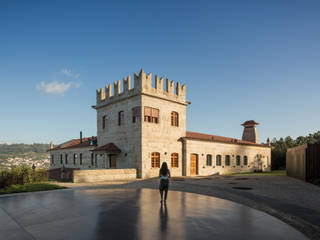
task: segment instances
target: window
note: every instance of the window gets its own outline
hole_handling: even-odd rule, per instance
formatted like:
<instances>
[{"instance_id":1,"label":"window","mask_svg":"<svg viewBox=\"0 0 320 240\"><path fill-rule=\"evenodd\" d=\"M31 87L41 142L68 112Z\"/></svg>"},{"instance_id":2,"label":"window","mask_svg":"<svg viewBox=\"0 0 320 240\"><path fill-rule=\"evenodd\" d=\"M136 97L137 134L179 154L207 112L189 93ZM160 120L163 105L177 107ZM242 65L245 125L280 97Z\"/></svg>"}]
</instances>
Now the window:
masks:
<instances>
[{"instance_id":1,"label":"window","mask_svg":"<svg viewBox=\"0 0 320 240\"><path fill-rule=\"evenodd\" d=\"M102 128L105 129L107 128L107 117L105 114L102 118Z\"/></svg>"},{"instance_id":2,"label":"window","mask_svg":"<svg viewBox=\"0 0 320 240\"><path fill-rule=\"evenodd\" d=\"M221 166L221 155L217 155L216 158L216 166Z\"/></svg>"},{"instance_id":3,"label":"window","mask_svg":"<svg viewBox=\"0 0 320 240\"><path fill-rule=\"evenodd\" d=\"M97 154L95 154L95 166L96 168L98 164L97 161Z\"/></svg>"},{"instance_id":4,"label":"window","mask_svg":"<svg viewBox=\"0 0 320 240\"><path fill-rule=\"evenodd\" d=\"M91 164L93 167L94 163L94 153L91 153Z\"/></svg>"},{"instance_id":5,"label":"window","mask_svg":"<svg viewBox=\"0 0 320 240\"><path fill-rule=\"evenodd\" d=\"M73 164L76 165L76 154L73 154Z\"/></svg>"},{"instance_id":6,"label":"window","mask_svg":"<svg viewBox=\"0 0 320 240\"><path fill-rule=\"evenodd\" d=\"M65 163L67 166L68 162L68 154L65 154Z\"/></svg>"},{"instance_id":7,"label":"window","mask_svg":"<svg viewBox=\"0 0 320 240\"><path fill-rule=\"evenodd\" d=\"M118 114L118 125L120 126L124 124L124 112L122 111L121 110Z\"/></svg>"},{"instance_id":8,"label":"window","mask_svg":"<svg viewBox=\"0 0 320 240\"><path fill-rule=\"evenodd\" d=\"M60 154L60 158L61 166L63 163L63 158L62 154Z\"/></svg>"},{"instance_id":9,"label":"window","mask_svg":"<svg viewBox=\"0 0 320 240\"><path fill-rule=\"evenodd\" d=\"M156 152L154 152L152 153L151 164L152 168L160 168L160 153Z\"/></svg>"},{"instance_id":10,"label":"window","mask_svg":"<svg viewBox=\"0 0 320 240\"><path fill-rule=\"evenodd\" d=\"M212 155L211 154L207 154L206 163L207 166L212 166Z\"/></svg>"},{"instance_id":11,"label":"window","mask_svg":"<svg viewBox=\"0 0 320 240\"><path fill-rule=\"evenodd\" d=\"M176 112L171 112L171 125L174 126L179 126L179 114Z\"/></svg>"},{"instance_id":12,"label":"window","mask_svg":"<svg viewBox=\"0 0 320 240\"><path fill-rule=\"evenodd\" d=\"M247 165L248 165L248 157L246 156L245 155L243 159L244 163L242 164Z\"/></svg>"},{"instance_id":13,"label":"window","mask_svg":"<svg viewBox=\"0 0 320 240\"><path fill-rule=\"evenodd\" d=\"M178 168L178 164L179 166L178 161L178 153L172 153L171 156L171 164L172 168Z\"/></svg>"},{"instance_id":14,"label":"window","mask_svg":"<svg viewBox=\"0 0 320 240\"><path fill-rule=\"evenodd\" d=\"M82 153L80 153L80 165L82 165Z\"/></svg>"},{"instance_id":15,"label":"window","mask_svg":"<svg viewBox=\"0 0 320 240\"><path fill-rule=\"evenodd\" d=\"M230 155L226 155L225 158L225 164L226 166L230 166Z\"/></svg>"},{"instance_id":16,"label":"window","mask_svg":"<svg viewBox=\"0 0 320 240\"><path fill-rule=\"evenodd\" d=\"M140 122L141 118L141 107L139 106L132 108L132 121L133 123Z\"/></svg>"},{"instance_id":17,"label":"window","mask_svg":"<svg viewBox=\"0 0 320 240\"><path fill-rule=\"evenodd\" d=\"M159 109L157 109L149 107L144 107L144 121L146 122L157 123L155 124L159 123Z\"/></svg>"},{"instance_id":18,"label":"window","mask_svg":"<svg viewBox=\"0 0 320 240\"><path fill-rule=\"evenodd\" d=\"M239 166L240 166L241 162L241 158L240 155L237 155L236 158L236 165Z\"/></svg>"},{"instance_id":19,"label":"window","mask_svg":"<svg viewBox=\"0 0 320 240\"><path fill-rule=\"evenodd\" d=\"M54 165L54 155L51 155L51 164Z\"/></svg>"}]
</instances>

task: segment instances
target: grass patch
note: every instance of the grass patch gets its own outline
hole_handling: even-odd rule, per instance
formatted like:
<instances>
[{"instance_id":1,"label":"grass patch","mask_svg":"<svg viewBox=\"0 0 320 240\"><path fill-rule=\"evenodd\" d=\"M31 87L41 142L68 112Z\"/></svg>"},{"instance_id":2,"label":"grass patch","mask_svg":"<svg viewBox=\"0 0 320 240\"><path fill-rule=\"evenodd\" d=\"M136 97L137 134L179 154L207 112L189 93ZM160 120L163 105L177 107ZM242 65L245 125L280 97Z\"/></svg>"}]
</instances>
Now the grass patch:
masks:
<instances>
[{"instance_id":1,"label":"grass patch","mask_svg":"<svg viewBox=\"0 0 320 240\"><path fill-rule=\"evenodd\" d=\"M5 187L7 188L0 189L0 195L3 194L17 193L24 192L28 192L45 191L50 190L63 189L67 187L65 187L53 184L47 183L29 183L24 185L16 184L12 185L9 187Z\"/></svg>"},{"instance_id":2,"label":"grass patch","mask_svg":"<svg viewBox=\"0 0 320 240\"><path fill-rule=\"evenodd\" d=\"M229 175L233 175L250 176L286 176L286 170L276 170L278 171L264 172L251 172L237 173L227 174Z\"/></svg>"}]
</instances>

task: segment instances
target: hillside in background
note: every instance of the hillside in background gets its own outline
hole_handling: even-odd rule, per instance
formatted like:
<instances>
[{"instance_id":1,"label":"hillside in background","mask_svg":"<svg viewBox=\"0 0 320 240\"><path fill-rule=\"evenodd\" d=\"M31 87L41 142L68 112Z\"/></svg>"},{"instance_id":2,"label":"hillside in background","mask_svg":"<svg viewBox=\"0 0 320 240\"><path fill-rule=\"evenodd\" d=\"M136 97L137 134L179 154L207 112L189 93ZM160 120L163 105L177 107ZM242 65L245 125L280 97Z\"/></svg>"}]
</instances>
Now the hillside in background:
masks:
<instances>
[{"instance_id":1,"label":"hillside in background","mask_svg":"<svg viewBox=\"0 0 320 240\"><path fill-rule=\"evenodd\" d=\"M38 167L49 167L49 154L47 151L49 148L49 144L40 144L34 143L36 144L0 144L0 167L9 168L14 165L30 165L34 164Z\"/></svg>"}]
</instances>

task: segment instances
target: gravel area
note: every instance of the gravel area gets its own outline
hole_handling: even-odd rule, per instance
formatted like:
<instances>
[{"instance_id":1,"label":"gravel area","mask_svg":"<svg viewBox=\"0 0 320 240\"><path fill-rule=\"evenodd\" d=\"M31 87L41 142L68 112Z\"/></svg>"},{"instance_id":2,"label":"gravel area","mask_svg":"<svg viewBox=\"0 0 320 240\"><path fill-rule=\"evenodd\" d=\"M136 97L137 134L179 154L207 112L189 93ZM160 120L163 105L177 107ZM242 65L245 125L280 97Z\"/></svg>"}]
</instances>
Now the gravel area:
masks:
<instances>
[{"instance_id":1,"label":"gravel area","mask_svg":"<svg viewBox=\"0 0 320 240\"><path fill-rule=\"evenodd\" d=\"M292 178L284 176L244 176L246 175L216 176L207 177L180 177L171 179L169 189L172 190L196 193L222 198L246 205L255 209L265 212L282 220L300 231L313 240L320 240L320 187ZM158 179L147 179L145 180L109 182L94 183L58 183L58 184L75 189L106 188L149 188L158 189ZM170 191L168 196L170 197Z\"/></svg>"}]
</instances>

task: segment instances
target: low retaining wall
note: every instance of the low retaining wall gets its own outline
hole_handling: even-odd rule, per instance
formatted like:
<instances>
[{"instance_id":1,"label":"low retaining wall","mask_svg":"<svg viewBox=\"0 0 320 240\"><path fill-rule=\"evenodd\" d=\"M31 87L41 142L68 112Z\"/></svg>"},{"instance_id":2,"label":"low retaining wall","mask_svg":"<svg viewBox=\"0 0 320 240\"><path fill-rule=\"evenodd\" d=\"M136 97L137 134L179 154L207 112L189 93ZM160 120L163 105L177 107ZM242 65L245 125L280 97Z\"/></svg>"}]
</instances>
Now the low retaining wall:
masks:
<instances>
[{"instance_id":1,"label":"low retaining wall","mask_svg":"<svg viewBox=\"0 0 320 240\"><path fill-rule=\"evenodd\" d=\"M60 168L57 168L53 169L49 169L49 179L53 180L62 181L72 181L73 177L73 174L74 170L79 170L79 168L63 168L65 169Z\"/></svg>"},{"instance_id":2,"label":"low retaining wall","mask_svg":"<svg viewBox=\"0 0 320 240\"><path fill-rule=\"evenodd\" d=\"M74 183L85 182L96 182L102 181L123 180L133 180L137 178L137 173L136 169L91 169L89 170L74 170L73 173L73 181Z\"/></svg>"}]
</instances>

